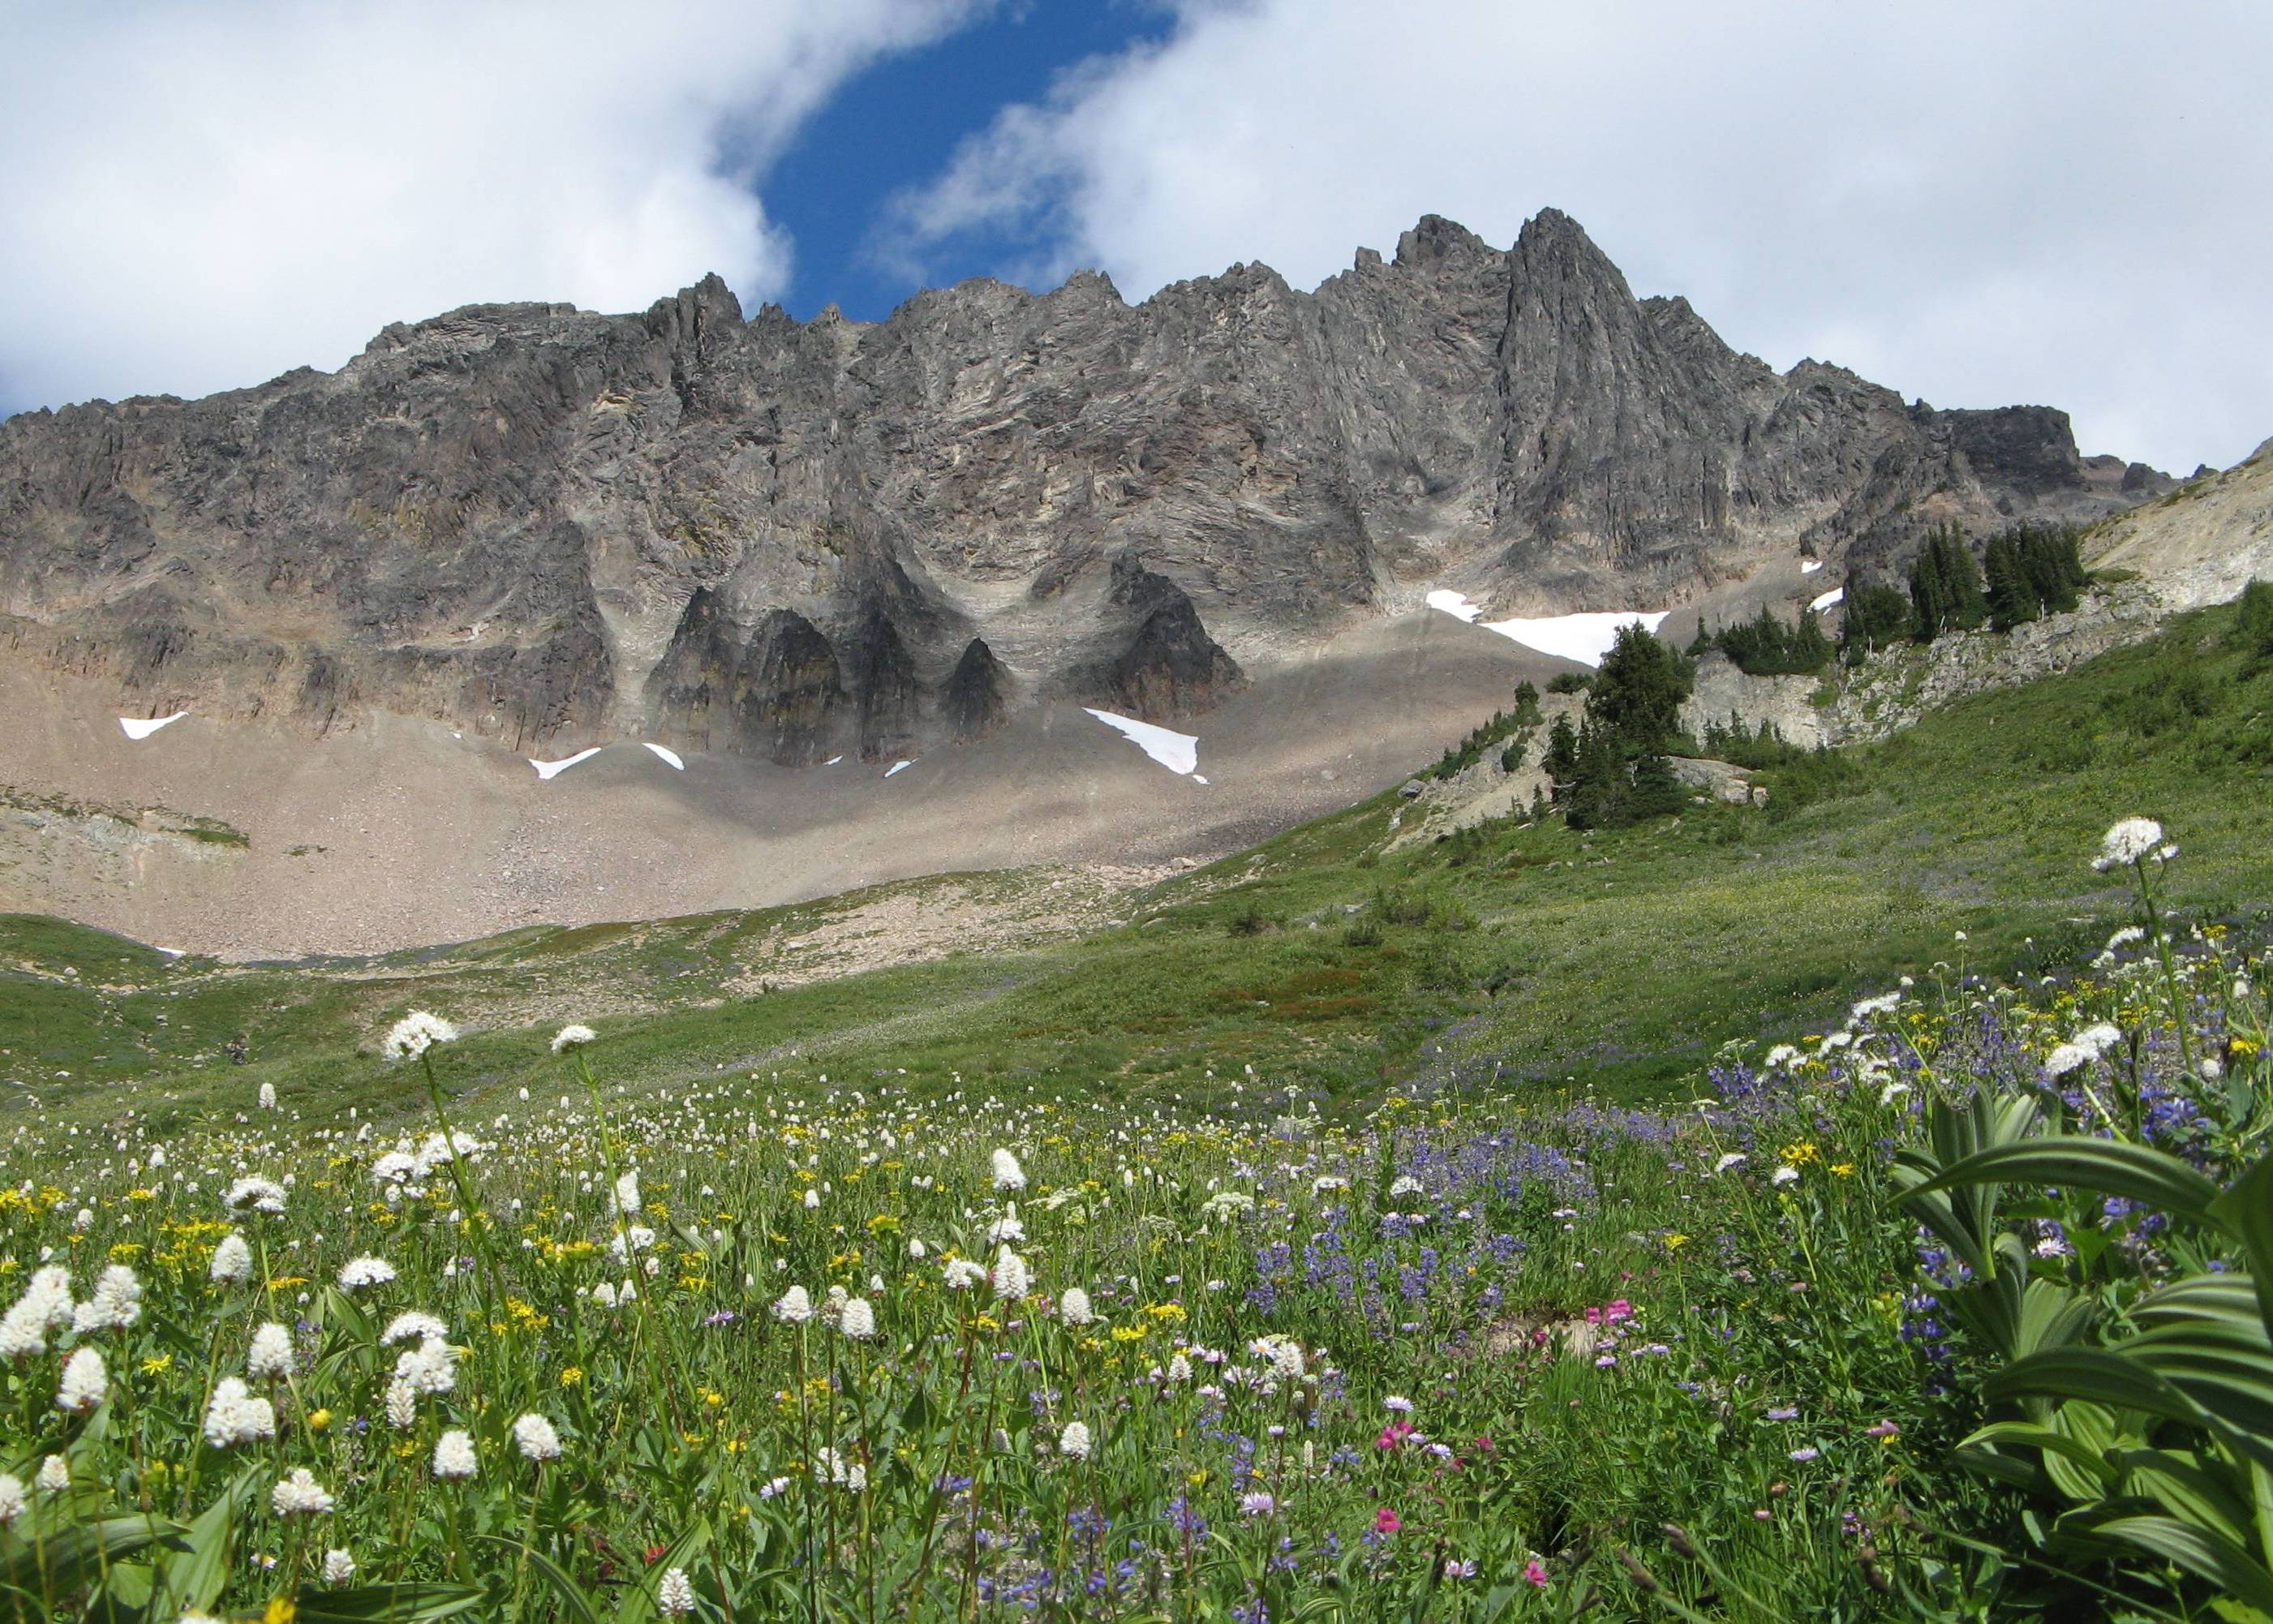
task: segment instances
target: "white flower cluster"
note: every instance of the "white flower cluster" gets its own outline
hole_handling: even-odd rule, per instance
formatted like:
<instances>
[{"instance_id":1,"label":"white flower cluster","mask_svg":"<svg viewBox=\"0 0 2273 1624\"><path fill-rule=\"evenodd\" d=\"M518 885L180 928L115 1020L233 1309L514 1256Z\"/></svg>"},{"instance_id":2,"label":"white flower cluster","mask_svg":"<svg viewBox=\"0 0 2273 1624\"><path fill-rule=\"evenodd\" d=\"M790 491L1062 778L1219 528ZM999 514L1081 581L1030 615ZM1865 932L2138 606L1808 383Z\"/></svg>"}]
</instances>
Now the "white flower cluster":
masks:
<instances>
[{"instance_id":1,"label":"white flower cluster","mask_svg":"<svg viewBox=\"0 0 2273 1624\"><path fill-rule=\"evenodd\" d=\"M227 1376L217 1381L204 1418L202 1430L206 1441L216 1448L252 1443L274 1437L277 1430L274 1409L268 1399L251 1395L243 1379Z\"/></svg>"},{"instance_id":2,"label":"white flower cluster","mask_svg":"<svg viewBox=\"0 0 2273 1624\"><path fill-rule=\"evenodd\" d=\"M245 1176L234 1180L224 1197L224 1205L233 1211L250 1210L269 1215L281 1215L285 1209L286 1192L283 1186L273 1180L255 1176Z\"/></svg>"},{"instance_id":3,"label":"white flower cluster","mask_svg":"<svg viewBox=\"0 0 2273 1624\"><path fill-rule=\"evenodd\" d=\"M253 1258L249 1246L240 1234L232 1231L217 1245L210 1262L209 1277L216 1283L244 1283L251 1279L253 1270Z\"/></svg>"},{"instance_id":4,"label":"white flower cluster","mask_svg":"<svg viewBox=\"0 0 2273 1624\"><path fill-rule=\"evenodd\" d=\"M2086 1028L2068 1041L2056 1047L2044 1062L2047 1076L2056 1079L2066 1075L2099 1059L2123 1037L2120 1029L2112 1023L2101 1022Z\"/></svg>"},{"instance_id":5,"label":"white flower cluster","mask_svg":"<svg viewBox=\"0 0 2273 1624\"><path fill-rule=\"evenodd\" d=\"M526 1413L516 1419L512 1429L516 1444L524 1456L533 1462L540 1463L559 1458L562 1453L562 1446L555 1427L545 1417L533 1413Z\"/></svg>"},{"instance_id":6,"label":"white flower cluster","mask_svg":"<svg viewBox=\"0 0 2273 1624\"><path fill-rule=\"evenodd\" d=\"M382 1044L382 1051L388 1059L396 1061L421 1057L432 1047L455 1041L460 1035L455 1025L429 1012L415 1010L393 1025Z\"/></svg>"},{"instance_id":7,"label":"white flower cluster","mask_svg":"<svg viewBox=\"0 0 2273 1624\"><path fill-rule=\"evenodd\" d=\"M21 1296L0 1321L0 1358L14 1358L46 1352L48 1332L72 1325L76 1314L68 1271L64 1267L49 1265L37 1269Z\"/></svg>"},{"instance_id":8,"label":"white flower cluster","mask_svg":"<svg viewBox=\"0 0 2273 1624\"><path fill-rule=\"evenodd\" d=\"M2100 854L2093 862L2093 867L2102 872L2142 863L2149 857L2165 862L2177 856L2177 846L2164 844L2163 826L2150 818L2133 817L2118 821L2104 834Z\"/></svg>"},{"instance_id":9,"label":"white flower cluster","mask_svg":"<svg viewBox=\"0 0 2273 1624\"><path fill-rule=\"evenodd\" d=\"M57 1408L71 1413L86 1414L99 1407L108 1396L109 1385L108 1373L100 1353L91 1346L76 1347L65 1363L55 1403Z\"/></svg>"},{"instance_id":10,"label":"white flower cluster","mask_svg":"<svg viewBox=\"0 0 2273 1624\"><path fill-rule=\"evenodd\" d=\"M271 1503L274 1513L281 1517L321 1515L331 1511L335 1504L333 1495L317 1482L309 1470L300 1467L278 1482L272 1492Z\"/></svg>"}]
</instances>

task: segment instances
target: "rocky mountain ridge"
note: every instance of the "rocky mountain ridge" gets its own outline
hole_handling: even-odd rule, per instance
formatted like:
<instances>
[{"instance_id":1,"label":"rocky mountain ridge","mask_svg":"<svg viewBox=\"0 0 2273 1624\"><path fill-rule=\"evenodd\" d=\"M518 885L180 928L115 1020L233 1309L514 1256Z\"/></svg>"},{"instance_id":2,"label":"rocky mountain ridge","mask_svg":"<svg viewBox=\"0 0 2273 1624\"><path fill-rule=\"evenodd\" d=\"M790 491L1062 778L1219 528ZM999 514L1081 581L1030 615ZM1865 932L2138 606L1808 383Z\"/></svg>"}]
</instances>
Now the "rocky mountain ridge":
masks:
<instances>
[{"instance_id":1,"label":"rocky mountain ridge","mask_svg":"<svg viewBox=\"0 0 2273 1624\"><path fill-rule=\"evenodd\" d=\"M1639 298L1573 221L1548 210L1504 251L1435 216L1308 294L1259 265L1175 285L1134 306L1093 273L1041 296L984 280L919 296L878 325L743 311L716 276L634 315L600 316L558 304L479 305L386 329L348 365L191 401L154 398L26 414L0 424L0 660L114 686L122 709L252 719L324 731L378 711L437 719L524 750L621 737L794 765L894 756L991 731L1022 705L1071 698L1155 721L1204 712L1271 663L1312 655L1353 627L1404 611L1440 584L1501 612L1544 613L1681 603L1779 555L1885 567L1931 523L2096 518L2171 488L2152 469L2078 455L2065 414L2043 407L1941 412L1813 360L1781 373L1726 345L1683 299Z\"/></svg>"}]
</instances>

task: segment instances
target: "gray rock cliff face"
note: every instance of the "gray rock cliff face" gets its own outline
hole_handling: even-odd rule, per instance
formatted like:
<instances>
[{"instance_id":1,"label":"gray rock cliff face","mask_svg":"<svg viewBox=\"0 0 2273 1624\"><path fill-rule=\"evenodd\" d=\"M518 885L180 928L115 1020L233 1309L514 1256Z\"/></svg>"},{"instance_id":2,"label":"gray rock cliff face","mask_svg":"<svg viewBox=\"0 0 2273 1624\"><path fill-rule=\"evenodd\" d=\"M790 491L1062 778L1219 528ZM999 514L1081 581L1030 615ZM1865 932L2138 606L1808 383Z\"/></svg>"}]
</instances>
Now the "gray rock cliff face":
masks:
<instances>
[{"instance_id":1,"label":"gray rock cliff face","mask_svg":"<svg viewBox=\"0 0 2273 1624\"><path fill-rule=\"evenodd\" d=\"M1133 307L1093 273L1039 296L986 280L918 296L880 325L743 311L715 276L634 316L601 316L556 304L483 305L385 330L348 365L191 401L153 398L26 414L0 425L0 656L116 683L124 705L339 726L373 708L427 715L529 748L612 733L806 764L849 750L874 758L990 730L1017 703L1069 696L1159 721L1205 708L1260 662L1309 651L1360 619L1407 610L1440 580L1506 613L1671 605L1782 551L1890 564L1933 521L2097 516L2158 490L2152 471L2078 459L2065 415L2043 408L1940 413L1814 361L1782 374L1727 347L1682 299L1639 299L1574 221L1545 211L1504 251L1434 216L1309 294L1257 265L1173 286Z\"/></svg>"}]
</instances>

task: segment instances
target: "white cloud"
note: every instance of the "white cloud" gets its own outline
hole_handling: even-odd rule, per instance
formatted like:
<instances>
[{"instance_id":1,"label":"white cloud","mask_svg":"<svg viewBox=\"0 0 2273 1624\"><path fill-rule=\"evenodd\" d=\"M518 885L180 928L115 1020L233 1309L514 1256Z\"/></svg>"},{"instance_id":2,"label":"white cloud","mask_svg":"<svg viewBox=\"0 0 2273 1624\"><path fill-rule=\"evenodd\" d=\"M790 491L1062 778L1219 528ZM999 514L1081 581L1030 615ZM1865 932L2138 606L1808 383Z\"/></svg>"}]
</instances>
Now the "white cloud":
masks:
<instances>
[{"instance_id":1,"label":"white cloud","mask_svg":"<svg viewBox=\"0 0 2273 1624\"><path fill-rule=\"evenodd\" d=\"M1812 354L1947 407L2044 401L2071 409L2085 451L2116 451L2178 468L2236 460L2273 430L2273 328L2262 310L2273 248L2273 133L2259 82L2273 53L2273 5L2221 0L2157 13L2115 0L1920 0L1903 7L1680 0L1183 0L1170 39L1069 74L1043 105L1009 109L921 193L904 199L887 248L909 262L959 234L1019 241L1005 273L1042 281L1095 264L1133 297L1239 260L1263 259L1305 287L1347 266L1359 243L1388 249L1421 213L1443 213L1504 245L1528 214L1552 204L1579 218L1643 293L1684 293L1730 341L1782 366Z\"/></svg>"},{"instance_id":2,"label":"white cloud","mask_svg":"<svg viewBox=\"0 0 2273 1624\"><path fill-rule=\"evenodd\" d=\"M578 0L475 4L408 0L319 5L231 1L86 6L0 0L0 400L19 405L162 391L190 394L258 382L297 364L338 365L386 324L479 301L563 300L604 310L638 309L716 269L747 303L778 293L791 246L769 223L752 185L806 118L864 64L952 29L988 0L675 0L634 5Z\"/></svg>"}]
</instances>

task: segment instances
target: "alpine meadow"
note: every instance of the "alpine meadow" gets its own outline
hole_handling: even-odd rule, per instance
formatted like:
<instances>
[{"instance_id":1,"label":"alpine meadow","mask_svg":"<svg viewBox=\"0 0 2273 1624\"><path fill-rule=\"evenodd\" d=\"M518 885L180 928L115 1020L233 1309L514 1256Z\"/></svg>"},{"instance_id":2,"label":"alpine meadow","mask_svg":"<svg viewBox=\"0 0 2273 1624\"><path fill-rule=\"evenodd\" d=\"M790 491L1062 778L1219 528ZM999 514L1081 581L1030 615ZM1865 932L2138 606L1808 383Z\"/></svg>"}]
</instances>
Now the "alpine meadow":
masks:
<instances>
[{"instance_id":1,"label":"alpine meadow","mask_svg":"<svg viewBox=\"0 0 2273 1624\"><path fill-rule=\"evenodd\" d=\"M2273 58L2273 11L2210 0L2172 31L2099 0L1861 10L1483 0L886 0L425 4L0 4L0 1624L2273 1624L2273 462L2263 302L2273 136L2247 65Z\"/></svg>"}]
</instances>

